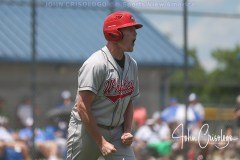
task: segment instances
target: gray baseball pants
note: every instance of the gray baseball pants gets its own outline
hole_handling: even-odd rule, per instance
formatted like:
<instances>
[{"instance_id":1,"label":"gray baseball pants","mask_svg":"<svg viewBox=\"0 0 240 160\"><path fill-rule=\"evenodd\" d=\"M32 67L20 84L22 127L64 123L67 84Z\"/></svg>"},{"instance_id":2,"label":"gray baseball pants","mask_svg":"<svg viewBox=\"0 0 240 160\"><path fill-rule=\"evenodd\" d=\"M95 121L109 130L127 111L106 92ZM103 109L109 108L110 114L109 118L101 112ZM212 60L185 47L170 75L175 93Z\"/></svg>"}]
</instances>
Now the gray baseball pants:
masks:
<instances>
[{"instance_id":1,"label":"gray baseball pants","mask_svg":"<svg viewBox=\"0 0 240 160\"><path fill-rule=\"evenodd\" d=\"M73 117L71 117L68 130L67 151L67 160L96 160L102 155L98 147L95 142L88 133L85 127L82 123L82 122ZM104 157L105 160L135 160L135 157L132 148L121 143L121 136L123 132L122 126L120 126L113 129L105 129L101 127L98 128L106 140L114 145L117 150L117 152L116 152Z\"/></svg>"}]
</instances>

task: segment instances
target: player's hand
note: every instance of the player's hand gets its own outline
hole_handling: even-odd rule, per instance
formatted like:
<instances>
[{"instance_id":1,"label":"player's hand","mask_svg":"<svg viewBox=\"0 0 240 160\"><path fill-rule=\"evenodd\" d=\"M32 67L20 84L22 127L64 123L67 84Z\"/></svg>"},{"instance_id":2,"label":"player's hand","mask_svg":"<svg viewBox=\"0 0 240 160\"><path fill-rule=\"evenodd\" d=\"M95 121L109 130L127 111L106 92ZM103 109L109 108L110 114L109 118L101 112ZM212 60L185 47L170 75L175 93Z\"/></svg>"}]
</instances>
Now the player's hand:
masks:
<instances>
[{"instance_id":1,"label":"player's hand","mask_svg":"<svg viewBox=\"0 0 240 160\"><path fill-rule=\"evenodd\" d=\"M106 141L105 140L102 144L102 147L101 145L100 150L103 156L106 156L117 151L114 146L114 145Z\"/></svg>"},{"instance_id":2,"label":"player's hand","mask_svg":"<svg viewBox=\"0 0 240 160\"><path fill-rule=\"evenodd\" d=\"M133 136L131 133L123 133L121 137L122 143L126 145L131 145L133 141L134 137Z\"/></svg>"}]
</instances>

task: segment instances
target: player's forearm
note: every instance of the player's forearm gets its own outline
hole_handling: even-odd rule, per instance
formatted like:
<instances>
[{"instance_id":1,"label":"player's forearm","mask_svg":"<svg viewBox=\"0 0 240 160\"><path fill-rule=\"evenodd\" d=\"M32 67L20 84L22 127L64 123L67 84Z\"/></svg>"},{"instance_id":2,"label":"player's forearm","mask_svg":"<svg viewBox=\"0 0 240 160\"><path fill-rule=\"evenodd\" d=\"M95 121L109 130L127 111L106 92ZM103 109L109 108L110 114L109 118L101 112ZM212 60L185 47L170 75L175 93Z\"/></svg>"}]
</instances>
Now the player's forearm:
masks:
<instances>
[{"instance_id":1,"label":"player's forearm","mask_svg":"<svg viewBox=\"0 0 240 160\"><path fill-rule=\"evenodd\" d=\"M86 129L90 135L95 141L98 145L99 147L102 144L105 139L103 137L99 131L97 127L96 121L94 117L92 116L91 111L87 111L86 109L83 109L83 107L79 107L81 108L78 112L84 125L86 128Z\"/></svg>"},{"instance_id":2,"label":"player's forearm","mask_svg":"<svg viewBox=\"0 0 240 160\"><path fill-rule=\"evenodd\" d=\"M132 101L130 101L124 114L124 124L123 129L124 127L124 132L127 133L127 132L131 133L132 129L133 114L133 106Z\"/></svg>"},{"instance_id":3,"label":"player's forearm","mask_svg":"<svg viewBox=\"0 0 240 160\"><path fill-rule=\"evenodd\" d=\"M99 146L102 145L102 144L105 140L100 132L99 132L96 121L90 110L92 102L94 98L91 98L91 94L90 96L88 95L82 94L78 99L77 105L78 113L83 123L86 128L86 129L90 135L95 141Z\"/></svg>"}]
</instances>

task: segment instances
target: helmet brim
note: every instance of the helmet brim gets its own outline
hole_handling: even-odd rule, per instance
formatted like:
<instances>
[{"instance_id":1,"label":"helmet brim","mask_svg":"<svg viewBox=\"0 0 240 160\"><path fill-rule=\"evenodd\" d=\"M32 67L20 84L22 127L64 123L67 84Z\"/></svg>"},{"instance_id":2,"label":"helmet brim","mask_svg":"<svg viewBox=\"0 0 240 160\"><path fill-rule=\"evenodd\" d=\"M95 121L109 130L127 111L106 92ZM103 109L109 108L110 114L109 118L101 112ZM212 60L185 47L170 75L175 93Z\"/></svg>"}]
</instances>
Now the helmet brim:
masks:
<instances>
[{"instance_id":1,"label":"helmet brim","mask_svg":"<svg viewBox=\"0 0 240 160\"><path fill-rule=\"evenodd\" d=\"M135 25L134 25L136 29L139 29L143 27L143 25L141 24L137 24Z\"/></svg>"},{"instance_id":2,"label":"helmet brim","mask_svg":"<svg viewBox=\"0 0 240 160\"><path fill-rule=\"evenodd\" d=\"M126 24L125 24L121 26L118 27L118 29L129 27L132 27L133 26L137 29L139 29L143 27L143 25L138 23L128 23Z\"/></svg>"}]
</instances>

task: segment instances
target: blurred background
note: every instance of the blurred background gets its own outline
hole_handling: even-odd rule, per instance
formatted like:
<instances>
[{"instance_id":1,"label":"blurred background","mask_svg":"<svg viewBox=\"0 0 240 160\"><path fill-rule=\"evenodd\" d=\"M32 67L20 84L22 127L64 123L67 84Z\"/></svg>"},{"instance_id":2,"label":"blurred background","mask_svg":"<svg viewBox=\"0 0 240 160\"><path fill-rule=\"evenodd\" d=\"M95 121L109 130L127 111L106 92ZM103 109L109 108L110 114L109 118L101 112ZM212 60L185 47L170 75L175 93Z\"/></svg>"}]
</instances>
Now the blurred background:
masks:
<instances>
[{"instance_id":1,"label":"blurred background","mask_svg":"<svg viewBox=\"0 0 240 160\"><path fill-rule=\"evenodd\" d=\"M54 159L64 159L66 155L66 147L67 127L71 110L74 104L77 86L77 77L78 71L84 61L93 53L106 44L102 31L103 21L108 14L117 10L126 10L132 12L136 20L145 26L138 33L135 49L131 54L138 63L141 95L134 103L135 107L134 120L134 132L137 141L133 145L138 160L160 159L239 159L239 140L234 140L223 149L219 149L214 145L225 146L227 141L213 142L202 150L197 142L190 142L187 147L181 148L181 140L172 137L175 129L179 124L186 124L184 107L188 104L187 122L191 137L197 137L199 131L204 124L209 124L209 135L220 135L222 129L224 135L230 135L238 139L240 135L240 74L239 70L240 66L240 32L238 28L240 24L240 2L236 0L216 0L212 1L202 0L191 0L185 1L188 9L187 16L187 47L184 51L184 21L183 10L184 2L180 0L48 0L0 0L0 7L0 158L5 159L35 159L39 158ZM200 141L206 144L207 139L203 136ZM187 66L184 56L189 56Z\"/></svg>"}]
</instances>

